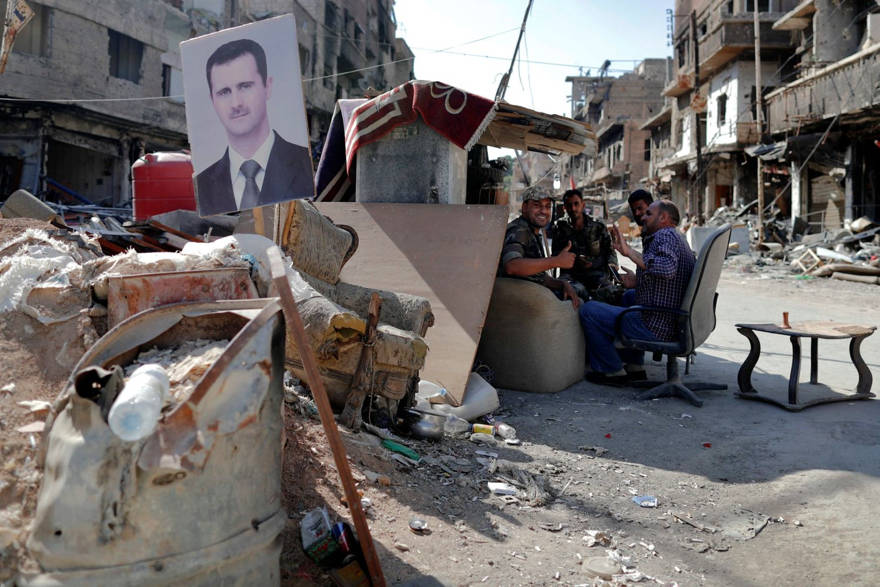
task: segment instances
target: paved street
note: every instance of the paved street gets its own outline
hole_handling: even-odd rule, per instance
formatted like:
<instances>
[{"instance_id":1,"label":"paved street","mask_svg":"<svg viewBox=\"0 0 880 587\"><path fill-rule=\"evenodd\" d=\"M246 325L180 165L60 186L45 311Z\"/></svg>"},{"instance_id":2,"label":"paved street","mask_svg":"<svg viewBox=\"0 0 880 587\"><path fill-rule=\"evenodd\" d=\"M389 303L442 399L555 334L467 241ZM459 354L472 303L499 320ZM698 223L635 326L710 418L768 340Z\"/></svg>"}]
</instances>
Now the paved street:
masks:
<instances>
[{"instance_id":1,"label":"paved street","mask_svg":"<svg viewBox=\"0 0 880 587\"><path fill-rule=\"evenodd\" d=\"M748 341L732 326L738 322L778 322L787 310L793 320L822 319L880 325L876 286L821 280L796 280L792 275L769 268L762 274L726 268L719 288L718 327L700 351L689 377L729 384L727 392L700 392L706 404L700 409L673 398L640 403L634 390L597 387L584 381L561 393L545 395L503 391L501 419L515 426L524 446L500 448L503 457L547 476L557 496L549 506L536 508L505 507L483 490L469 491L466 484L446 493L438 483L419 483L417 473L394 475L402 486L385 505L392 514L373 523L390 577L403 581L423 572L446 584L475 583L488 576L487 584L589 584L582 558L604 557L606 548L583 541L589 530L609 531L620 554L630 557L629 567L660 580L685 585L874 585L876 564L871 554L880 532L872 520L872 496L880 492L880 461L876 458L880 437L880 403L876 400L822 405L793 414L772 405L735 399L737 370L747 355ZM755 371L754 384L761 391L787 390L791 348L787 337L762 337L763 353ZM856 380L845 341L820 341L819 381L850 389ZM429 516L435 530L431 537L407 538L396 528L406 516L398 510ZM862 350L876 381L880 376L880 335L867 338ZM431 450L468 457L470 443L446 441ZM657 509L640 508L632 502L633 494L657 496ZM809 344L805 345L801 381L809 379ZM392 547L399 538L410 543L414 551L400 553ZM463 522L441 512L458 506ZM657 363L648 370L657 378L663 368ZM546 529L561 524L564 529L557 533Z\"/></svg>"}]
</instances>

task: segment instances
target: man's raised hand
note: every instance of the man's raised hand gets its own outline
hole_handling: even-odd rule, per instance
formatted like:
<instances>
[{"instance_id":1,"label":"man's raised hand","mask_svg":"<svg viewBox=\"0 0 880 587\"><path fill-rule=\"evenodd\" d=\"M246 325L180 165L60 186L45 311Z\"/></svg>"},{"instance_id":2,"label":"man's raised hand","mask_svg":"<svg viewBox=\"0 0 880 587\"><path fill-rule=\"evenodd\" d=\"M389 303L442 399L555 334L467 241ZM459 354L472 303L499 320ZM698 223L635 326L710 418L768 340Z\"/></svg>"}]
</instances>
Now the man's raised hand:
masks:
<instances>
[{"instance_id":1,"label":"man's raised hand","mask_svg":"<svg viewBox=\"0 0 880 587\"><path fill-rule=\"evenodd\" d=\"M556 255L555 258L557 262L556 266L563 269L571 269L575 263L576 255L570 251L572 244L570 240L565 248Z\"/></svg>"}]
</instances>

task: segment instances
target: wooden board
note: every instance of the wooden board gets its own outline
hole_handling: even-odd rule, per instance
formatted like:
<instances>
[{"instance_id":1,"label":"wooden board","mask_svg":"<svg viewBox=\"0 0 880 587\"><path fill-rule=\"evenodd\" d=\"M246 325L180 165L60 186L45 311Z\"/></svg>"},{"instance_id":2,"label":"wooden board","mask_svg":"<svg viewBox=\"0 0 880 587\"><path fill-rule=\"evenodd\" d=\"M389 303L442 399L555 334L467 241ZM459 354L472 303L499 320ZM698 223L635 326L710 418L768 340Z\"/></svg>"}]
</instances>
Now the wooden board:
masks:
<instances>
[{"instance_id":1,"label":"wooden board","mask_svg":"<svg viewBox=\"0 0 880 587\"><path fill-rule=\"evenodd\" d=\"M354 284L423 296L430 301L436 324L428 330L426 337L429 348L425 367L420 373L420 378L440 383L447 388L451 402L458 404L463 399L467 380L474 358L488 307L508 217L508 207L502 206L403 204L375 203L371 204L326 202L316 204L320 211L336 223L352 226L359 235L359 248L341 272L341 280Z\"/></svg>"}]
</instances>

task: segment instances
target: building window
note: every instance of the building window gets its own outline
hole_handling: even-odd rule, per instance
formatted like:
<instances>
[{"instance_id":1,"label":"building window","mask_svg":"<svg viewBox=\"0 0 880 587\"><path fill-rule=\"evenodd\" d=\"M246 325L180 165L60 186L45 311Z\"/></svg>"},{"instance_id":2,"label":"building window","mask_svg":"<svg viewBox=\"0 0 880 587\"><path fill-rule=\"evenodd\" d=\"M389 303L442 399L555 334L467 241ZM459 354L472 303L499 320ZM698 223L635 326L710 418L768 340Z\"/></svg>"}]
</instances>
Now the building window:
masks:
<instances>
[{"instance_id":1,"label":"building window","mask_svg":"<svg viewBox=\"0 0 880 587\"><path fill-rule=\"evenodd\" d=\"M717 122L718 126L723 126L726 122L726 112L727 100L728 98L726 94L721 94L717 99Z\"/></svg>"},{"instance_id":2,"label":"building window","mask_svg":"<svg viewBox=\"0 0 880 587\"><path fill-rule=\"evenodd\" d=\"M343 35L346 37L350 37L351 33L351 24L353 20L350 13L348 9L344 9L343 14Z\"/></svg>"},{"instance_id":3,"label":"building window","mask_svg":"<svg viewBox=\"0 0 880 587\"><path fill-rule=\"evenodd\" d=\"M183 79L181 70L168 64L162 64L162 95L170 97L171 101L183 103Z\"/></svg>"},{"instance_id":4,"label":"building window","mask_svg":"<svg viewBox=\"0 0 880 587\"><path fill-rule=\"evenodd\" d=\"M770 12L770 0L758 0L758 12ZM746 0L746 12L751 13L754 11L754 0Z\"/></svg>"},{"instance_id":5,"label":"building window","mask_svg":"<svg viewBox=\"0 0 880 587\"><path fill-rule=\"evenodd\" d=\"M171 71L172 69L170 65L164 64L162 66L162 96L170 96L171 94L172 76Z\"/></svg>"},{"instance_id":6,"label":"building window","mask_svg":"<svg viewBox=\"0 0 880 587\"><path fill-rule=\"evenodd\" d=\"M328 64L325 64L324 69L323 84L325 88L331 89L335 87L335 77L332 66Z\"/></svg>"},{"instance_id":7,"label":"building window","mask_svg":"<svg viewBox=\"0 0 880 587\"><path fill-rule=\"evenodd\" d=\"M299 49L299 53L301 70L301 75L311 74L310 52L304 48L300 44Z\"/></svg>"},{"instance_id":8,"label":"building window","mask_svg":"<svg viewBox=\"0 0 880 587\"><path fill-rule=\"evenodd\" d=\"M684 67L687 62L689 61L688 57L689 49L689 39L685 38L679 42L677 47L678 57L678 64L679 68Z\"/></svg>"},{"instance_id":9,"label":"building window","mask_svg":"<svg viewBox=\"0 0 880 587\"><path fill-rule=\"evenodd\" d=\"M336 30L337 26L337 10L335 5L331 2L327 2L325 6L325 24L328 29L332 31Z\"/></svg>"},{"instance_id":10,"label":"building window","mask_svg":"<svg viewBox=\"0 0 880 587\"><path fill-rule=\"evenodd\" d=\"M14 53L25 54L41 57L49 56L49 24L51 9L35 2L27 2L34 14L30 22L21 29L16 36L12 50ZM5 15L7 8L7 0L0 0L0 14Z\"/></svg>"},{"instance_id":11,"label":"building window","mask_svg":"<svg viewBox=\"0 0 880 587\"><path fill-rule=\"evenodd\" d=\"M110 75L114 77L138 83L140 82L141 73L140 73L143 54L143 43L114 30L108 30L109 35Z\"/></svg>"},{"instance_id":12,"label":"building window","mask_svg":"<svg viewBox=\"0 0 880 587\"><path fill-rule=\"evenodd\" d=\"M698 25L698 32L700 37L702 37L706 35L708 31L708 27L707 20L703 20L703 22Z\"/></svg>"},{"instance_id":13,"label":"building window","mask_svg":"<svg viewBox=\"0 0 880 587\"><path fill-rule=\"evenodd\" d=\"M651 161L651 139L649 138L644 140L644 161Z\"/></svg>"},{"instance_id":14,"label":"building window","mask_svg":"<svg viewBox=\"0 0 880 587\"><path fill-rule=\"evenodd\" d=\"M734 0L727 0L726 7L726 15L730 15L734 14Z\"/></svg>"}]
</instances>

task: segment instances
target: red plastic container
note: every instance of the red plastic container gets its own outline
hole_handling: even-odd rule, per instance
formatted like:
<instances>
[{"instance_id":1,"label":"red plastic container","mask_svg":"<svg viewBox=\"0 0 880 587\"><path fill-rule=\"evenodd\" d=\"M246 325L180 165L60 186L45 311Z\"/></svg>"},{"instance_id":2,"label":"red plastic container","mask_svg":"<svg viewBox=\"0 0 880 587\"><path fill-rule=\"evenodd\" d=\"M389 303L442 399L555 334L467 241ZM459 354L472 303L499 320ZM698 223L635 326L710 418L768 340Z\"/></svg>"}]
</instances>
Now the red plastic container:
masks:
<instances>
[{"instance_id":1,"label":"red plastic container","mask_svg":"<svg viewBox=\"0 0 880 587\"><path fill-rule=\"evenodd\" d=\"M196 206L193 183L193 168L190 154L182 152L158 152L148 154L138 159L132 166L133 215L135 220L143 220L158 214L179 209L196 211Z\"/></svg>"}]
</instances>

